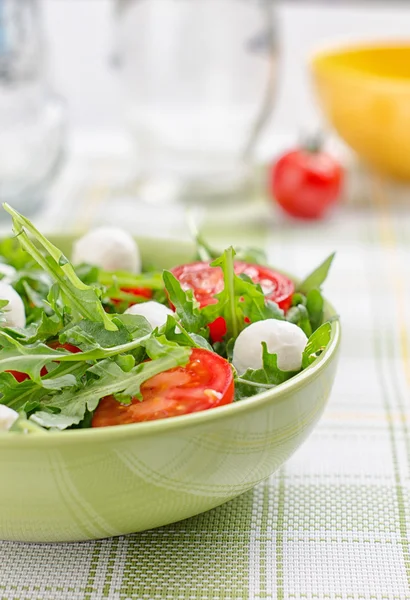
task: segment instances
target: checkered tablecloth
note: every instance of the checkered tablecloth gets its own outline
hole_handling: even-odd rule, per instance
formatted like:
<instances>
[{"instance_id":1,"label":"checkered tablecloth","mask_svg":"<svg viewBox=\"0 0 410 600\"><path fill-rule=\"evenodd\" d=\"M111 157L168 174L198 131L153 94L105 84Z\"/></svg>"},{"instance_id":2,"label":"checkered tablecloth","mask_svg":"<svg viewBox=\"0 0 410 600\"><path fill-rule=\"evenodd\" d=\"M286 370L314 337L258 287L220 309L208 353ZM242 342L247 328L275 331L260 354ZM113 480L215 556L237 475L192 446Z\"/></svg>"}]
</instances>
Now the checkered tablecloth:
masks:
<instances>
[{"instance_id":1,"label":"checkered tablecloth","mask_svg":"<svg viewBox=\"0 0 410 600\"><path fill-rule=\"evenodd\" d=\"M345 205L325 223L294 224L272 213L262 201L253 200L246 205L202 212L201 221L209 236L229 242L258 242L267 248L271 262L302 276L334 249L338 255L325 291L341 313L344 334L338 376L329 404L319 426L291 460L277 473L250 492L204 515L160 529L117 539L70 545L30 545L0 542L0 599L13 600L183 599L188 600L284 599L329 600L410 600L410 410L410 193L394 193L392 187L370 177L355 201ZM115 185L106 183L110 168L97 164L65 174L66 182L38 220L40 226L81 229L105 220L126 225L138 233L160 234L187 235L179 207L170 207L167 218L159 218L154 229L151 216L158 208L143 209L129 192L113 192Z\"/></svg>"}]
</instances>

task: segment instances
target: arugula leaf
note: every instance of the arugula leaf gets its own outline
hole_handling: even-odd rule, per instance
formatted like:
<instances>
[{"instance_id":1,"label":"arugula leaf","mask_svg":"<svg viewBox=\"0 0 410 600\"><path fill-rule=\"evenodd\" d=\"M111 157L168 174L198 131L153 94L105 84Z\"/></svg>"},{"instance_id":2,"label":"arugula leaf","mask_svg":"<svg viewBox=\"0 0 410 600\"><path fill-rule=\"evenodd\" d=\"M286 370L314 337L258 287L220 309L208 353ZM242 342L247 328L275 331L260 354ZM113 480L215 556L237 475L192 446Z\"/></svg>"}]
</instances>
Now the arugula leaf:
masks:
<instances>
[{"instance_id":1,"label":"arugula leaf","mask_svg":"<svg viewBox=\"0 0 410 600\"><path fill-rule=\"evenodd\" d=\"M0 256L3 257L5 263L12 266L18 271L31 268L35 264L30 254L24 251L14 236L0 240Z\"/></svg>"},{"instance_id":2,"label":"arugula leaf","mask_svg":"<svg viewBox=\"0 0 410 600\"><path fill-rule=\"evenodd\" d=\"M202 348L212 351L212 347L204 337L195 333L188 333L178 321L172 315L168 315L166 324L160 328L158 333L165 336L170 342L176 342L178 345L191 347Z\"/></svg>"},{"instance_id":3,"label":"arugula leaf","mask_svg":"<svg viewBox=\"0 0 410 600\"><path fill-rule=\"evenodd\" d=\"M179 281L171 272L165 270L163 273L163 281L171 303L175 308L179 320L184 328L191 333L199 333L205 324L203 313L198 307L195 299L194 298L192 290L183 290Z\"/></svg>"},{"instance_id":4,"label":"arugula leaf","mask_svg":"<svg viewBox=\"0 0 410 600\"><path fill-rule=\"evenodd\" d=\"M0 323L4 324L6 321L5 309L9 303L9 301L7 300L0 300Z\"/></svg>"},{"instance_id":5,"label":"arugula leaf","mask_svg":"<svg viewBox=\"0 0 410 600\"><path fill-rule=\"evenodd\" d=\"M283 371L277 366L277 354L270 354L267 348L266 342L262 342L262 353L263 367L257 370L249 369L243 374L235 378L235 401L246 398L276 386L286 381L298 373L294 371Z\"/></svg>"},{"instance_id":6,"label":"arugula leaf","mask_svg":"<svg viewBox=\"0 0 410 600\"><path fill-rule=\"evenodd\" d=\"M236 286L236 293L240 295L239 300L241 308L245 316L252 322L269 319L284 320L284 311L274 302L266 298L259 284L254 283L250 277L244 274L240 274L235 280ZM241 284L237 279L242 280Z\"/></svg>"},{"instance_id":7,"label":"arugula leaf","mask_svg":"<svg viewBox=\"0 0 410 600\"><path fill-rule=\"evenodd\" d=\"M310 322L312 331L315 331L321 324L323 320L324 310L324 300L322 295L320 291L316 289L312 289L307 295L306 304L306 308L309 315Z\"/></svg>"},{"instance_id":8,"label":"arugula leaf","mask_svg":"<svg viewBox=\"0 0 410 600\"><path fill-rule=\"evenodd\" d=\"M120 315L112 320L117 327L117 331L107 331L102 323L98 323L94 321L83 320L62 332L59 337L61 343L69 343L78 346L81 350L86 351L92 350L98 348L111 348L115 346L123 345L133 340L135 336L147 335L153 330L145 318L139 315Z\"/></svg>"},{"instance_id":9,"label":"arugula leaf","mask_svg":"<svg viewBox=\"0 0 410 600\"><path fill-rule=\"evenodd\" d=\"M54 369L54 373L50 373L41 379L39 383L29 379L19 382L15 379L11 373L0 373L0 403L10 407L17 411L24 410L27 412L37 409L42 399L52 393L67 387L71 387L77 385L81 377L85 372L89 365L81 364L58 366Z\"/></svg>"},{"instance_id":10,"label":"arugula leaf","mask_svg":"<svg viewBox=\"0 0 410 600\"><path fill-rule=\"evenodd\" d=\"M126 355L120 355L115 359L117 363L124 372L129 372L135 366L136 362L134 356L128 354Z\"/></svg>"},{"instance_id":11,"label":"arugula leaf","mask_svg":"<svg viewBox=\"0 0 410 600\"><path fill-rule=\"evenodd\" d=\"M317 357L327 346L330 341L332 328L330 322L325 322L311 335L304 350L302 360L302 369L304 369L314 362Z\"/></svg>"},{"instance_id":12,"label":"arugula leaf","mask_svg":"<svg viewBox=\"0 0 410 600\"><path fill-rule=\"evenodd\" d=\"M148 288L154 290L162 290L164 286L163 284L162 273L158 271L147 272L136 275L121 271L112 272L108 272L100 270L97 279L100 284L118 291L121 288ZM84 264L81 268L85 268Z\"/></svg>"},{"instance_id":13,"label":"arugula leaf","mask_svg":"<svg viewBox=\"0 0 410 600\"><path fill-rule=\"evenodd\" d=\"M28 420L26 414L22 411L19 416L17 420L14 422L9 431L25 434L45 434L48 432L44 428Z\"/></svg>"},{"instance_id":14,"label":"arugula leaf","mask_svg":"<svg viewBox=\"0 0 410 600\"><path fill-rule=\"evenodd\" d=\"M62 430L80 422L84 417L85 411L84 409L84 414L82 412L82 407L74 405L67 405L66 412L55 413L46 411L40 410L31 415L28 421L41 427L49 429L57 429ZM81 418L77 415L83 414ZM77 414L76 409L78 409L78 414Z\"/></svg>"},{"instance_id":15,"label":"arugula leaf","mask_svg":"<svg viewBox=\"0 0 410 600\"><path fill-rule=\"evenodd\" d=\"M99 283L100 268L96 266L83 263L74 267L76 274L83 283L90 285Z\"/></svg>"},{"instance_id":16,"label":"arugula leaf","mask_svg":"<svg viewBox=\"0 0 410 600\"><path fill-rule=\"evenodd\" d=\"M0 394L1 392L0 404L3 404L19 412L24 407L27 402L33 402L37 404L42 397L48 394L48 390L42 387L33 381L29 379L19 383L11 373L0 373Z\"/></svg>"},{"instance_id":17,"label":"arugula leaf","mask_svg":"<svg viewBox=\"0 0 410 600\"><path fill-rule=\"evenodd\" d=\"M312 330L308 310L303 304L299 304L298 306L294 306L289 309L286 316L286 320L290 322L295 324L303 330L307 337L311 336Z\"/></svg>"},{"instance_id":18,"label":"arugula leaf","mask_svg":"<svg viewBox=\"0 0 410 600\"><path fill-rule=\"evenodd\" d=\"M45 341L51 338L55 338L63 327L63 323L59 316L55 314L49 316L44 312L42 312L39 321L30 325L23 330L18 330L11 328L5 328L5 331L26 344L32 344L38 341Z\"/></svg>"},{"instance_id":19,"label":"arugula leaf","mask_svg":"<svg viewBox=\"0 0 410 600\"><path fill-rule=\"evenodd\" d=\"M231 247L224 251L222 255L211 263L211 267L219 267L222 269L224 281L224 289L216 295L217 304L208 305L202 309L202 314L206 316L208 323L213 321L216 317L221 316L225 317L227 333L225 337L228 339L232 337L236 338L244 326L243 319L243 313L240 308L237 297L242 293L235 289L236 280L242 283L243 280L239 280L234 271L234 260L235 250Z\"/></svg>"},{"instance_id":20,"label":"arugula leaf","mask_svg":"<svg viewBox=\"0 0 410 600\"><path fill-rule=\"evenodd\" d=\"M141 346L144 341L151 335L142 329L140 335L135 335L134 339L126 343L110 347L98 347L79 353L72 353L68 352L63 349L55 350L42 343L38 342L30 345L25 345L12 337L5 331L0 329L0 342L3 346L3 350L0 354L0 373L9 370L14 370L27 373L34 381L41 382L40 373L42 367L53 361L64 362L79 362L92 361L107 358L132 351Z\"/></svg>"},{"instance_id":21,"label":"arugula leaf","mask_svg":"<svg viewBox=\"0 0 410 600\"><path fill-rule=\"evenodd\" d=\"M305 295L313 289L319 289L327 277L330 268L336 253L332 253L329 257L297 286L296 291L305 294Z\"/></svg>"},{"instance_id":22,"label":"arugula leaf","mask_svg":"<svg viewBox=\"0 0 410 600\"><path fill-rule=\"evenodd\" d=\"M29 220L5 203L4 208L13 217L13 229L16 234L21 245L52 278L59 285L60 291L66 301L79 316L93 321L102 322L107 330L115 331L116 327L105 312L95 289L85 284L80 280L71 264L61 251L47 240L32 224ZM26 230L30 233L47 253L44 256L27 235Z\"/></svg>"},{"instance_id":23,"label":"arugula leaf","mask_svg":"<svg viewBox=\"0 0 410 600\"><path fill-rule=\"evenodd\" d=\"M199 231L191 214L188 212L187 219L187 223L191 233L196 243L197 254L196 258L201 261L205 262L209 262L220 257L220 251L213 248L207 243L203 235ZM248 263L266 264L267 260L266 254L261 248L247 247L236 247L236 255L237 259Z\"/></svg>"},{"instance_id":24,"label":"arugula leaf","mask_svg":"<svg viewBox=\"0 0 410 600\"><path fill-rule=\"evenodd\" d=\"M36 268L29 271L25 270L17 272L13 286L24 302L27 319L27 325L39 319L44 312L51 314L51 310L46 300L52 281L48 275Z\"/></svg>"},{"instance_id":25,"label":"arugula leaf","mask_svg":"<svg viewBox=\"0 0 410 600\"><path fill-rule=\"evenodd\" d=\"M301 292L295 292L292 296L292 306L297 306L300 304L306 305L307 300L305 295L300 293Z\"/></svg>"}]
</instances>

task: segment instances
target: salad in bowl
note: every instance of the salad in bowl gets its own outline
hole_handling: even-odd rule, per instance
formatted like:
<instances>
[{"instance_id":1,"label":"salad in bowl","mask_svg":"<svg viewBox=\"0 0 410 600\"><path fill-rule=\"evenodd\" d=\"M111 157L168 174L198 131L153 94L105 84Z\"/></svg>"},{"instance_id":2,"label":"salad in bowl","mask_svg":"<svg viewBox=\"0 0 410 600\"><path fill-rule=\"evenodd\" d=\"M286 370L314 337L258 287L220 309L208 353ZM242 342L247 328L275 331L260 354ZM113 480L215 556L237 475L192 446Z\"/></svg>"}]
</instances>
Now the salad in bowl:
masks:
<instances>
[{"instance_id":1,"label":"salad in bowl","mask_svg":"<svg viewBox=\"0 0 410 600\"><path fill-rule=\"evenodd\" d=\"M324 410L335 376L341 328L335 311L322 295L321 288L333 259L329 257L301 283L267 265L260 251L228 248L223 253L215 252L198 236L196 243L133 237L115 228L99 228L77 238L71 235L44 237L27 218L5 205L13 220L14 235L0 241L0 478L6 485L0 486L0 539L39 542L59 542L95 539L145 530L184 519L218 506L248 490L277 470L307 438Z\"/></svg>"},{"instance_id":2,"label":"salad in bowl","mask_svg":"<svg viewBox=\"0 0 410 600\"><path fill-rule=\"evenodd\" d=\"M324 301L321 290L333 258L329 257L298 286L287 276L260 263L260 252L228 248L219 256L198 237L197 260L175 266L169 270L142 270L139 246L127 232L108 227L93 230L74 241L71 256L67 256L36 229L30 221L5 204L13 220L14 237L0 243L0 319L0 431L32 435L76 429L109 427L175 417L243 401L252 396L281 385L311 366L325 349L331 338L331 323L324 315Z\"/></svg>"}]
</instances>

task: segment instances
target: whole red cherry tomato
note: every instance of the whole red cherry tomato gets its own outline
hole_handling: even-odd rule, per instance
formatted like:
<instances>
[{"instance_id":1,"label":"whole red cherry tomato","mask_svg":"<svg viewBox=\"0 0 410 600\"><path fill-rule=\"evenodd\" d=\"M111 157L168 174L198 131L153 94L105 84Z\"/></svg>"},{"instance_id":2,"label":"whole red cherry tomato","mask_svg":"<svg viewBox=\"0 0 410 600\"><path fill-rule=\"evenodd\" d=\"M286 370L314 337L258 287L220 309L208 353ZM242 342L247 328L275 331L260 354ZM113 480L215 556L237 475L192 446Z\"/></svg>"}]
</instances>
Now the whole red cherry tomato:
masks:
<instances>
[{"instance_id":1,"label":"whole red cherry tomato","mask_svg":"<svg viewBox=\"0 0 410 600\"><path fill-rule=\"evenodd\" d=\"M341 192L344 176L343 168L336 159L316 146L311 148L297 149L283 154L269 172L269 190L271 194L285 212L295 217L310 219L321 218L331 206L337 202Z\"/></svg>"},{"instance_id":2,"label":"whole red cherry tomato","mask_svg":"<svg viewBox=\"0 0 410 600\"><path fill-rule=\"evenodd\" d=\"M234 390L233 375L231 367L227 361L211 351L195 348L191 352L188 364L183 367L177 367L158 374L143 383L141 387L142 401L135 399L128 405L121 404L110 395L101 400L94 414L92 421L92 427L100 427L155 420L206 410L233 402Z\"/></svg>"},{"instance_id":3,"label":"whole red cherry tomato","mask_svg":"<svg viewBox=\"0 0 410 600\"><path fill-rule=\"evenodd\" d=\"M212 267L206 262L196 262L175 267L172 272L179 281L183 289L192 289L193 293L201 308L217 302L215 295L222 291L224 284L223 273L221 267ZM282 309L286 310L290 307L294 286L293 282L283 275L267 267L236 260L234 268L237 275L244 273L250 277L253 282L261 286L266 298L277 303ZM210 335L213 342L221 341L226 333L226 323L224 317L219 317L209 325Z\"/></svg>"}]
</instances>

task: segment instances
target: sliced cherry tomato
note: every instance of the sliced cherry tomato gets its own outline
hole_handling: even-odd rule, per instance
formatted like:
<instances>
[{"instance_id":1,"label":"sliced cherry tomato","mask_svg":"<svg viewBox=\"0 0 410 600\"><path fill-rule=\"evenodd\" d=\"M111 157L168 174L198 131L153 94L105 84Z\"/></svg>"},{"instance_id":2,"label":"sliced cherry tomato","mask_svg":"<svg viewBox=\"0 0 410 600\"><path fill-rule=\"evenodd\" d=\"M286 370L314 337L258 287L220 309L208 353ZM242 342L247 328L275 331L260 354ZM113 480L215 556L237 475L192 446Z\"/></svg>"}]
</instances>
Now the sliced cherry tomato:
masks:
<instances>
[{"instance_id":1,"label":"sliced cherry tomato","mask_svg":"<svg viewBox=\"0 0 410 600\"><path fill-rule=\"evenodd\" d=\"M232 370L228 362L213 352L203 349L193 349L188 364L183 367L177 367L156 375L144 383L141 387L141 392L143 400L133 399L130 405L122 405L111 396L106 397L101 400L93 416L92 427L100 427L155 420L181 415L204 410L231 403L234 395L234 387Z\"/></svg>"},{"instance_id":2,"label":"sliced cherry tomato","mask_svg":"<svg viewBox=\"0 0 410 600\"><path fill-rule=\"evenodd\" d=\"M58 341L55 341L48 344L50 348L57 349L63 349L69 352L73 353L77 353L81 352L81 349L76 346L69 343L65 343L63 344Z\"/></svg>"},{"instance_id":3,"label":"sliced cherry tomato","mask_svg":"<svg viewBox=\"0 0 410 600\"><path fill-rule=\"evenodd\" d=\"M79 348L73 345L68 343L62 344L57 341L55 341L48 344L50 348L57 349L61 348L66 350L72 353L77 353L82 351ZM21 382L29 379L29 375L25 373L17 371L10 370L5 371L11 373L18 382ZM40 372L41 378L47 374L47 370L45 366L43 366Z\"/></svg>"},{"instance_id":4,"label":"sliced cherry tomato","mask_svg":"<svg viewBox=\"0 0 410 600\"><path fill-rule=\"evenodd\" d=\"M19 383L28 379L29 379L29 375L25 373L17 371L11 370L7 370L4 372L7 372L13 375L13 376Z\"/></svg>"},{"instance_id":5,"label":"sliced cherry tomato","mask_svg":"<svg viewBox=\"0 0 410 600\"><path fill-rule=\"evenodd\" d=\"M148 299L151 299L153 295L153 291L149 288L132 288L124 287L120 289L122 290L123 292L137 296L141 296Z\"/></svg>"},{"instance_id":6,"label":"sliced cherry tomato","mask_svg":"<svg viewBox=\"0 0 410 600\"><path fill-rule=\"evenodd\" d=\"M208 325L209 330L211 339L214 342L222 342L224 337L227 332L227 328L225 319L223 317L219 317Z\"/></svg>"},{"instance_id":7,"label":"sliced cherry tomato","mask_svg":"<svg viewBox=\"0 0 410 600\"><path fill-rule=\"evenodd\" d=\"M338 161L318 147L299 149L286 153L272 166L269 176L269 188L273 197L286 212L295 217L310 219L321 218L338 199L340 195L343 183L343 169Z\"/></svg>"},{"instance_id":8,"label":"sliced cherry tomato","mask_svg":"<svg viewBox=\"0 0 410 600\"><path fill-rule=\"evenodd\" d=\"M217 302L215 295L222 291L224 286L223 273L221 267L212 267L206 262L197 262L179 266L173 269L172 273L180 282L183 289L192 289L195 297L201 308ZM274 301L285 311L290 307L294 286L293 282L283 275L264 266L237 261L235 261L235 274L247 274L254 283L259 283L267 299ZM210 334L213 341L221 341L226 333L226 324L223 317L219 317L209 325Z\"/></svg>"}]
</instances>

